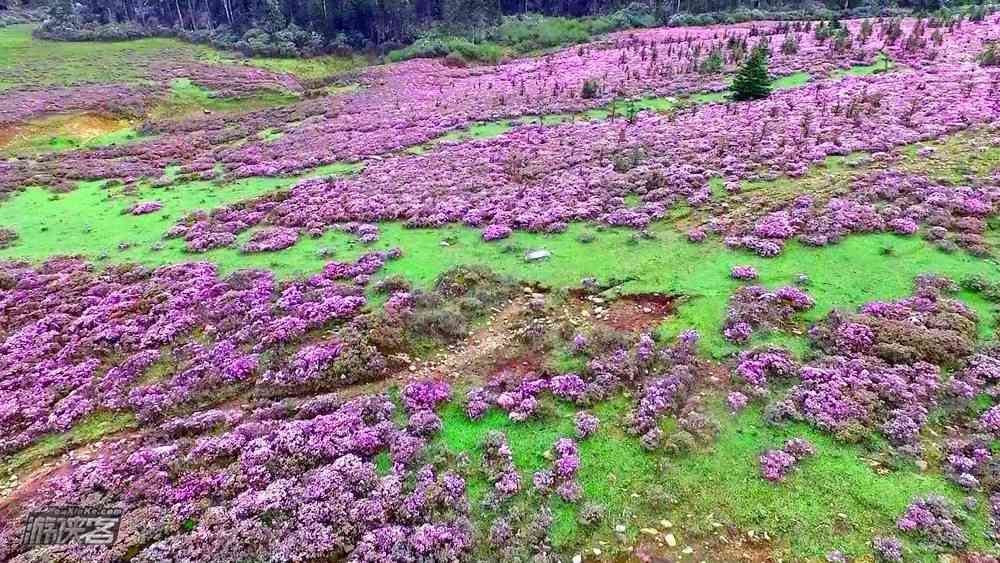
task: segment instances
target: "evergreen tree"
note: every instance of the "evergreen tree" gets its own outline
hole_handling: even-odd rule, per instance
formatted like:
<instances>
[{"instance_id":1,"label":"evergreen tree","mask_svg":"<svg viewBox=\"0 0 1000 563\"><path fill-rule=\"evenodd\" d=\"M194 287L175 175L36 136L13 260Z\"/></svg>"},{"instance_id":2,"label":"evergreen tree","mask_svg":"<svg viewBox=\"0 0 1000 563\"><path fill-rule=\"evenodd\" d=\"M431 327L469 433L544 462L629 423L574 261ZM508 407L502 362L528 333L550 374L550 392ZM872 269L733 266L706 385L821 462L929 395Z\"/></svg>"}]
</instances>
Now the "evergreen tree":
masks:
<instances>
[{"instance_id":1,"label":"evergreen tree","mask_svg":"<svg viewBox=\"0 0 1000 563\"><path fill-rule=\"evenodd\" d=\"M736 76L732 86L734 99L738 101L752 100L765 98L771 93L771 82L768 72L766 51L759 46L753 49Z\"/></svg>"}]
</instances>

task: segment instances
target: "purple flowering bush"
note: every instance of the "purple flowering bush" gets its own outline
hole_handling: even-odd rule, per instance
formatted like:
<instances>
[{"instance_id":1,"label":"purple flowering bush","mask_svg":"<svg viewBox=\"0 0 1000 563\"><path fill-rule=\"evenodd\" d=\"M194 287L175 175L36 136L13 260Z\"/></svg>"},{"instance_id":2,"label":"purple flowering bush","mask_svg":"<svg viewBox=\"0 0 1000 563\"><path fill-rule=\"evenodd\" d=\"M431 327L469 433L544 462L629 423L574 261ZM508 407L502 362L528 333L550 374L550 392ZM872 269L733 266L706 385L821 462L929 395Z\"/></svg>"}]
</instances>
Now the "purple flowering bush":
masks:
<instances>
[{"instance_id":1,"label":"purple flowering bush","mask_svg":"<svg viewBox=\"0 0 1000 563\"><path fill-rule=\"evenodd\" d=\"M156 212L162 208L162 203L158 201L145 201L134 204L126 210L126 212L133 215L142 215Z\"/></svg>"},{"instance_id":2,"label":"purple flowering bush","mask_svg":"<svg viewBox=\"0 0 1000 563\"><path fill-rule=\"evenodd\" d=\"M85 416L105 410L134 413L144 420L155 420L221 389L317 386L341 386L355 381L361 372L343 373L336 377L332 370L346 346L340 339L318 340L308 332L342 325L359 314L367 299L357 290L320 274L306 281L278 282L270 272L242 271L223 278L213 264L193 263L151 270L138 266L115 266L99 271L78 259L53 259L35 268L21 263L1 263L0 273L15 284L0 294L0 324L6 328L0 347L0 370L8 390L0 401L0 422L6 430L0 438L0 451L9 452L23 448L47 432L67 429ZM373 355L368 377L378 373L379 364ZM149 380L143 376L156 368L164 375ZM190 340L196 332L203 338Z\"/></svg>"},{"instance_id":3,"label":"purple flowering bush","mask_svg":"<svg viewBox=\"0 0 1000 563\"><path fill-rule=\"evenodd\" d=\"M790 323L794 314L813 308L815 304L812 298L801 289L793 286L782 287L772 292L761 286L747 286L736 290L730 298L726 317L723 327L723 334L728 341L739 344L748 342L754 330L778 330Z\"/></svg>"},{"instance_id":4,"label":"purple flowering bush","mask_svg":"<svg viewBox=\"0 0 1000 563\"><path fill-rule=\"evenodd\" d=\"M238 561L250 555L285 561L299 560L303 557L345 559L353 561L397 561L396 556L419 560L434 556L458 561L468 557L474 541L464 478L419 463L420 453L400 444L415 439L393 421L394 404L387 395L371 395L345 401L331 396L286 402L279 411L265 404L254 410L210 411L171 421L138 442L118 441L97 459L81 461L64 474L47 482L43 493L28 503L97 503L124 507L126 514L115 550L132 551L138 561L160 561L172 559ZM21 525L16 521L0 523L1 544L5 560L22 548L5 540ZM380 452L391 452L394 471L380 476L372 459ZM79 560L97 560L100 547L76 547ZM178 525L186 520L197 522L190 532L182 532Z\"/></svg>"},{"instance_id":5,"label":"purple flowering bush","mask_svg":"<svg viewBox=\"0 0 1000 563\"><path fill-rule=\"evenodd\" d=\"M900 531L917 536L926 541L944 548L961 549L968 543L968 539L961 527L963 516L955 506L948 500L938 495L928 495L914 500L907 508L905 512L897 521L896 525Z\"/></svg>"},{"instance_id":6,"label":"purple flowering bush","mask_svg":"<svg viewBox=\"0 0 1000 563\"><path fill-rule=\"evenodd\" d=\"M758 274L755 268L751 266L734 266L731 271L731 277L736 280L747 281L758 279Z\"/></svg>"},{"instance_id":7,"label":"purple flowering bush","mask_svg":"<svg viewBox=\"0 0 1000 563\"><path fill-rule=\"evenodd\" d=\"M779 481L784 479L786 475L804 459L815 455L815 448L811 443L802 438L794 438L787 441L781 449L767 451L760 455L759 459L761 475L769 481Z\"/></svg>"}]
</instances>

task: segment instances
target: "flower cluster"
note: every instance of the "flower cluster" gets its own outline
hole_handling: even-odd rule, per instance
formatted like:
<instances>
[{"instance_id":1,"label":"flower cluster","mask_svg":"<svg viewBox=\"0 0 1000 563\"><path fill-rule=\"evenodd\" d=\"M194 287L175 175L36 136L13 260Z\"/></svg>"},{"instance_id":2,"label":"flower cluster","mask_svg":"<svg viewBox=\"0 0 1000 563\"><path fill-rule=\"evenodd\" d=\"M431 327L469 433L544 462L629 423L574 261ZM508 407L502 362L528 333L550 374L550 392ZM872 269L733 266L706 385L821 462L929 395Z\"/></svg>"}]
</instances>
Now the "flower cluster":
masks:
<instances>
[{"instance_id":1,"label":"flower cluster","mask_svg":"<svg viewBox=\"0 0 1000 563\"><path fill-rule=\"evenodd\" d=\"M749 341L754 330L773 330L782 328L785 324L791 321L793 315L814 307L814 300L802 290L793 286L786 286L772 292L761 286L747 286L739 289L730 297L726 320L723 325L723 335L731 342L741 344Z\"/></svg>"},{"instance_id":2,"label":"flower cluster","mask_svg":"<svg viewBox=\"0 0 1000 563\"><path fill-rule=\"evenodd\" d=\"M451 393L450 385L446 382L432 381L423 381L409 384L403 388L401 396L404 406L409 412L416 412L424 410L435 410L440 404L449 400Z\"/></svg>"},{"instance_id":3,"label":"flower cluster","mask_svg":"<svg viewBox=\"0 0 1000 563\"><path fill-rule=\"evenodd\" d=\"M758 279L758 273L756 269L751 266L734 266L731 271L731 277L737 280L748 281Z\"/></svg>"},{"instance_id":4,"label":"flower cluster","mask_svg":"<svg viewBox=\"0 0 1000 563\"><path fill-rule=\"evenodd\" d=\"M802 460L815 454L815 449L811 443L801 438L794 438L787 440L781 449L767 451L759 457L761 475L769 481L780 481Z\"/></svg>"},{"instance_id":5,"label":"flower cluster","mask_svg":"<svg viewBox=\"0 0 1000 563\"><path fill-rule=\"evenodd\" d=\"M520 476L513 462L513 456L505 435L501 432L491 431L484 439L481 446L482 452L482 469L486 476L494 485L495 497L497 501L503 501L515 495L520 491L521 485Z\"/></svg>"},{"instance_id":6,"label":"flower cluster","mask_svg":"<svg viewBox=\"0 0 1000 563\"><path fill-rule=\"evenodd\" d=\"M482 231L482 239L488 242L503 239L509 237L513 231L510 228L504 225L487 225Z\"/></svg>"},{"instance_id":7,"label":"flower cluster","mask_svg":"<svg viewBox=\"0 0 1000 563\"><path fill-rule=\"evenodd\" d=\"M580 466L580 459L576 443L568 438L560 438L554 445L555 458L552 469L540 470L533 475L533 484L536 490L544 494L554 490L559 497L568 502L578 502L582 496L582 489L575 479L577 473Z\"/></svg>"},{"instance_id":8,"label":"flower cluster","mask_svg":"<svg viewBox=\"0 0 1000 563\"><path fill-rule=\"evenodd\" d=\"M290 247L296 243L299 238L299 234L296 229L284 228L279 227L263 229L254 233L250 238L241 248L241 252L250 253L265 252L282 250Z\"/></svg>"},{"instance_id":9,"label":"flower cluster","mask_svg":"<svg viewBox=\"0 0 1000 563\"><path fill-rule=\"evenodd\" d=\"M759 396L766 395L769 384L771 378L789 378L797 372L798 366L788 351L778 348L764 348L750 351L740 352L734 372L734 381L746 384L750 389L751 394Z\"/></svg>"},{"instance_id":10,"label":"flower cluster","mask_svg":"<svg viewBox=\"0 0 1000 563\"><path fill-rule=\"evenodd\" d=\"M135 215L141 215L156 212L162 208L162 203L158 201L146 201L137 203L128 208L125 212Z\"/></svg>"},{"instance_id":11,"label":"flower cluster","mask_svg":"<svg viewBox=\"0 0 1000 563\"><path fill-rule=\"evenodd\" d=\"M995 471L992 466L993 457L989 443L983 439L973 438L957 438L946 441L944 445L944 467L946 476L961 487L972 490L978 489L980 485L980 479L987 477L993 480Z\"/></svg>"},{"instance_id":12,"label":"flower cluster","mask_svg":"<svg viewBox=\"0 0 1000 563\"><path fill-rule=\"evenodd\" d=\"M574 418L575 429L577 438L582 440L594 434L599 429L599 419L595 416L585 411L579 411Z\"/></svg>"},{"instance_id":13,"label":"flower cluster","mask_svg":"<svg viewBox=\"0 0 1000 563\"><path fill-rule=\"evenodd\" d=\"M112 267L100 271L77 259L53 259L35 268L23 263L0 263L0 275L6 288L0 294L0 324L5 328L0 345L0 378L7 390L0 402L0 423L6 430L0 438L0 451L9 452L24 447L47 432L68 428L83 417L101 410L133 412L145 419L158 419L185 404L234 386L340 386L377 372L380 360L372 356L368 373L331 373L330 368L346 346L337 339L315 341L309 331L336 326L354 317L367 303L358 289L340 285L322 274L307 281L278 282L271 273L246 270L222 278L213 264L193 263L150 270L137 266Z\"/></svg>"},{"instance_id":14,"label":"flower cluster","mask_svg":"<svg viewBox=\"0 0 1000 563\"><path fill-rule=\"evenodd\" d=\"M441 557L452 562L466 559L474 545L464 478L455 474L437 471L430 465L396 463L401 443L416 439L394 422L394 403L387 394L363 396L346 401L331 395L261 404L252 410L212 410L169 421L143 439L111 442L99 458L76 460L25 501L27 510L53 502L72 504L98 503L123 507L125 515L115 549L133 553L137 561L198 560L239 561L249 556L291 562L304 558L386 562ZM26 549L17 541L24 519L20 516L0 522L0 558L11 559ZM380 476L373 457L387 450L394 458L393 472ZM92 546L77 546L73 560L98 560L107 553ZM29 557L52 559L57 548L36 548ZM179 525L186 521L195 523L189 530ZM419 461L419 450L409 461Z\"/></svg>"},{"instance_id":15,"label":"flower cluster","mask_svg":"<svg viewBox=\"0 0 1000 563\"><path fill-rule=\"evenodd\" d=\"M902 563L903 559L903 544L897 537L875 537L872 541L872 548L879 563Z\"/></svg>"},{"instance_id":16,"label":"flower cluster","mask_svg":"<svg viewBox=\"0 0 1000 563\"><path fill-rule=\"evenodd\" d=\"M920 536L925 541L945 548L962 549L968 543L968 539L960 524L962 520L961 515L951 502L943 497L936 495L928 495L913 501L907 508L905 512L897 521L897 528L902 531Z\"/></svg>"}]
</instances>

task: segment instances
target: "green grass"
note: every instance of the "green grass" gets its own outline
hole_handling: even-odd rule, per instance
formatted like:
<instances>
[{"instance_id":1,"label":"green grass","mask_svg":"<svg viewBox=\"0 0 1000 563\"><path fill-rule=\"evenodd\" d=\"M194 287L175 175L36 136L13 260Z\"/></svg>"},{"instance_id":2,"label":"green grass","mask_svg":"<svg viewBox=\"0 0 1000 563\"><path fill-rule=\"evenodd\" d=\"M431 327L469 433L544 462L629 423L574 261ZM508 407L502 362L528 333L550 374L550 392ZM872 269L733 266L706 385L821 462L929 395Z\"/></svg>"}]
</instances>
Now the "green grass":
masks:
<instances>
[{"instance_id":1,"label":"green grass","mask_svg":"<svg viewBox=\"0 0 1000 563\"><path fill-rule=\"evenodd\" d=\"M245 111L290 104L299 100L299 96L286 91L263 91L250 96L237 98L217 97L214 92L198 85L187 78L179 78L171 80L169 95L150 112L152 118L176 118L207 111L212 112L222 112Z\"/></svg>"},{"instance_id":2,"label":"green grass","mask_svg":"<svg viewBox=\"0 0 1000 563\"><path fill-rule=\"evenodd\" d=\"M620 396L596 406L592 411L602 421L599 433L579 443L582 464L577 478L588 500L601 503L610 515L623 514L633 503L632 493L641 493L644 487L654 483L655 458L642 450L635 438L626 435L617 426L618 420L628 407L628 400ZM546 400L543 408L548 414L542 418L534 418L522 423L513 423L502 410L490 409L480 421L470 421L456 402L448 404L442 411L443 429L437 439L452 453L469 452L476 467L482 457L478 447L488 432L498 430L505 433L511 446L514 463L521 475L522 490L530 489L533 472L552 466L546 455L560 437L574 437L573 417L577 409L565 403ZM580 530L577 520L577 506L552 497L549 502L555 516L551 538L556 548L565 549L578 543ZM491 484L478 477L469 483L470 500L475 508L489 491ZM481 514L480 524L486 528L491 518ZM599 532L609 537L613 525Z\"/></svg>"},{"instance_id":3,"label":"green grass","mask_svg":"<svg viewBox=\"0 0 1000 563\"><path fill-rule=\"evenodd\" d=\"M243 57L206 46L161 37L122 41L71 42L36 40L30 35L34 24L0 27L0 91L27 86L66 86L91 83L141 83L156 79L151 67L158 63L173 63L186 61L225 65L249 65L277 72L292 74L301 79L317 79L358 69L367 64L365 57L331 55L306 59L290 58Z\"/></svg>"},{"instance_id":4,"label":"green grass","mask_svg":"<svg viewBox=\"0 0 1000 563\"><path fill-rule=\"evenodd\" d=\"M31 467L72 448L95 442L108 435L138 426L137 418L131 414L101 412L87 416L66 432L45 436L26 448L0 461L0 479Z\"/></svg>"},{"instance_id":5,"label":"green grass","mask_svg":"<svg viewBox=\"0 0 1000 563\"><path fill-rule=\"evenodd\" d=\"M306 58L246 57L239 57L231 53L212 50L206 50L199 53L202 60L213 63L230 65L239 64L253 66L276 72L291 74L300 79L309 80L321 79L333 75L343 74L360 68L368 64L367 59L359 55L328 55Z\"/></svg>"},{"instance_id":6,"label":"green grass","mask_svg":"<svg viewBox=\"0 0 1000 563\"><path fill-rule=\"evenodd\" d=\"M244 255L235 249L219 249L203 254L186 254L182 240L160 240L168 228L186 214L197 209L207 210L264 194L294 183L296 178L252 178L221 186L208 182L195 182L162 188L144 188L137 195L123 196L103 187L104 182L85 182L72 192L57 195L39 188L29 188L0 205L0 225L12 225L21 237L13 247L0 251L0 256L40 260L59 254L82 255L94 260L105 254L109 260L134 262L154 266L193 260L212 260L225 271L251 267L272 269L284 276L290 277L317 270L325 263L318 250L326 246L349 249L354 239L338 232L319 239L303 238L291 254L262 254ZM159 212L138 216L122 213L127 208L138 201L159 200L164 206ZM332 165L315 171L311 175L346 173L357 168L350 165ZM160 251L151 248L157 243L164 245ZM123 242L130 246L124 250L118 248Z\"/></svg>"},{"instance_id":7,"label":"green grass","mask_svg":"<svg viewBox=\"0 0 1000 563\"><path fill-rule=\"evenodd\" d=\"M880 473L866 461L875 457L870 445L842 443L802 423L778 428L764 423L760 408L751 408L734 417L721 409L719 399L712 399L710 409L722 428L716 441L694 452L674 455L647 452L619 425L633 403L625 396L617 396L591 409L602 421L598 433L579 443L582 463L578 476L586 501L604 505L608 517L594 529L583 528L577 521L578 507L555 498L544 500L523 491L512 502L535 506L545 501L556 515L549 535L556 549L576 551L599 546L602 541L614 543L614 526L624 523L627 535L634 539L641 527L659 527L659 519L671 520L681 546L715 535L715 523L772 536L776 552L794 560L819 560L833 548L855 557L870 553L869 542L875 535L894 534L895 520L915 496L931 493L943 494L960 505L966 494L933 470L922 474L912 464ZM480 421L470 421L456 402L444 406L441 415L445 425L436 440L452 453L469 453L475 468L482 456L478 447L489 430L506 433L524 490L530 490L531 474L552 464L546 454L558 438L573 435L572 417L577 408L545 399L542 416L523 423L511 422L504 412L492 409ZM790 437L805 437L817 447L817 456L806 460L786 480L774 484L761 478L757 458L767 448L778 448ZM983 497L978 508L972 512L965 528L973 549L991 549L984 537L988 520ZM479 526L485 531L494 516L475 509L493 485L477 476L467 483ZM914 561L934 561L936 555L912 542L906 542ZM676 425L669 416L662 421L666 429Z\"/></svg>"},{"instance_id":8,"label":"green grass","mask_svg":"<svg viewBox=\"0 0 1000 563\"><path fill-rule=\"evenodd\" d=\"M885 72L892 70L898 70L902 68L897 65L889 58L882 53L878 53L872 65L855 65L848 69L844 70L837 70L831 73L831 78L840 78L848 76L861 76Z\"/></svg>"},{"instance_id":9,"label":"green grass","mask_svg":"<svg viewBox=\"0 0 1000 563\"><path fill-rule=\"evenodd\" d=\"M385 58L390 62L398 62L416 58L434 58L448 56L463 61L470 61L484 63L497 63L504 57L504 50L499 46L490 42L475 43L465 38L447 35L430 35L421 38L406 47L390 51Z\"/></svg>"},{"instance_id":10,"label":"green grass","mask_svg":"<svg viewBox=\"0 0 1000 563\"><path fill-rule=\"evenodd\" d=\"M83 83L140 82L147 78L146 73L154 62L181 59L195 59L212 50L207 47L193 45L169 38L151 38L128 41L104 42L70 42L34 40L31 35L32 25L16 25L0 29L0 92L14 87L59 85L65 86Z\"/></svg>"},{"instance_id":11,"label":"green grass","mask_svg":"<svg viewBox=\"0 0 1000 563\"><path fill-rule=\"evenodd\" d=\"M702 516L710 514L724 522L727 518L744 530L766 531L797 560L821 560L829 550L839 549L852 558L870 553L869 543L872 536L897 534L894 528L895 520L915 496L931 493L942 494L960 505L967 494L935 472L921 473L912 465L881 475L865 461L869 455L864 446L845 444L804 424L776 427L764 423L760 408L751 408L737 416L721 415L722 432L708 454L700 453L685 456L672 462L665 474L666 487L680 499L671 512L694 526L694 533L707 534L713 531ZM805 461L782 482L768 483L759 474L757 458L764 449L781 447L785 439L803 436L817 447L817 455ZM992 544L986 541L987 517L984 499L979 497L980 505L971 515L966 528L972 550L989 550ZM911 552L907 561L936 561L936 555L908 541Z\"/></svg>"},{"instance_id":12,"label":"green grass","mask_svg":"<svg viewBox=\"0 0 1000 563\"><path fill-rule=\"evenodd\" d=\"M249 179L222 187L201 181L169 188L143 190L137 197L112 196L97 183L86 183L76 191L55 196L38 188L19 193L0 206L0 225L12 227L20 234L19 242L0 252L0 257L39 260L55 254L81 254L94 259L104 253L112 261L132 261L154 266L195 259L214 261L224 271L250 267L270 269L283 278L319 271L326 261L318 250L333 249L335 259L350 260L371 249L404 248L404 258L389 263L382 275L401 274L423 287L429 287L440 273L459 264L482 264L516 277L555 287L576 287L582 278L633 280L617 288L622 292L665 292L682 296L676 313L659 330L667 338L691 327L702 332L704 349L718 358L738 349L723 340L719 331L729 294L740 285L728 277L733 265L751 264L761 272L760 283L770 287L792 284L801 272L811 279L809 290L818 304L802 320L816 320L835 307L855 307L870 300L900 298L909 294L914 276L929 271L959 279L975 273L1000 282L996 264L962 253L946 254L917 237L880 234L850 236L837 245L814 249L792 241L780 257L765 259L744 251L733 252L714 239L701 244L691 244L670 218L649 227L656 240L634 240L634 231L575 223L565 233L550 235L517 231L507 240L484 244L478 230L457 225L436 229L408 229L399 223L381 223L381 240L369 247L340 232L331 232L318 239L305 238L286 251L245 255L230 247L199 254L184 253L182 240L163 241L161 251L151 248L177 219L195 209L207 209L259 195L290 184L291 178ZM982 315L981 336L988 337L996 318L996 306L964 291L960 296ZM138 217L120 213L132 202L158 198L165 206L160 212ZM523 258L524 250L544 248L553 253L549 259L528 264ZM800 335L771 335L779 341L795 347ZM596 234L594 242L580 242L577 237L586 232ZM323 173L348 172L351 167L327 167ZM127 250L118 250L121 242L131 243ZM674 218L688 211L675 210Z\"/></svg>"},{"instance_id":13,"label":"green grass","mask_svg":"<svg viewBox=\"0 0 1000 563\"><path fill-rule=\"evenodd\" d=\"M124 144L151 138L136 131L132 121L101 114L79 113L77 114L61 114L34 120L16 127L16 137L0 148L0 154L21 155L32 155L78 149Z\"/></svg>"}]
</instances>

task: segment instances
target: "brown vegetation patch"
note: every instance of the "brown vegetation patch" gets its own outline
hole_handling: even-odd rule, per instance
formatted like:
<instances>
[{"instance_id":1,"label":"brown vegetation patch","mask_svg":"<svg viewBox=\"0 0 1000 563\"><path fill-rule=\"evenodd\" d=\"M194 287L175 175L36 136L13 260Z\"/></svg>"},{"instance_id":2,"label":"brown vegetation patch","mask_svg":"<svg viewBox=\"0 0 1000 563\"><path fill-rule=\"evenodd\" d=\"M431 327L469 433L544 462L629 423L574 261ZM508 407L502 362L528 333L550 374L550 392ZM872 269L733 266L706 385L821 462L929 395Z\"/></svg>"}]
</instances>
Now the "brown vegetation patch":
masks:
<instances>
[{"instance_id":1,"label":"brown vegetation patch","mask_svg":"<svg viewBox=\"0 0 1000 563\"><path fill-rule=\"evenodd\" d=\"M83 113L79 114L50 116L23 124L0 128L0 148L15 148L28 145L34 140L52 138L61 138L81 142L85 142L107 134L123 130L131 126L130 121L110 115L101 113Z\"/></svg>"},{"instance_id":2,"label":"brown vegetation patch","mask_svg":"<svg viewBox=\"0 0 1000 563\"><path fill-rule=\"evenodd\" d=\"M676 296L657 293L635 294L627 294L611 300L595 295L588 295L576 292L571 294L585 317L590 318L596 324L600 324L619 331L636 332L648 331L654 328L673 312Z\"/></svg>"}]
</instances>

